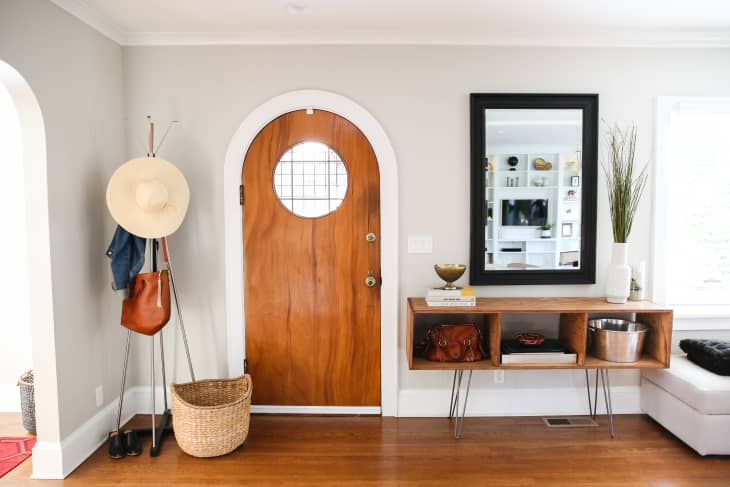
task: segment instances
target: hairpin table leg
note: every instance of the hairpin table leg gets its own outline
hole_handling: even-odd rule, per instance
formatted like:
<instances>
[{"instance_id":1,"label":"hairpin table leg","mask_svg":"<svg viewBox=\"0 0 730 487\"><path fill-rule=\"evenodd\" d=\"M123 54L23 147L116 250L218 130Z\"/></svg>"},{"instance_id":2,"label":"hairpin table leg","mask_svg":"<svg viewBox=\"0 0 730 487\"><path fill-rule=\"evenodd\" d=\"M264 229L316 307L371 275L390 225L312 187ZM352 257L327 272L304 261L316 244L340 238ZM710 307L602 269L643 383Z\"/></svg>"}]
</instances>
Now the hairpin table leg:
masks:
<instances>
[{"instance_id":1,"label":"hairpin table leg","mask_svg":"<svg viewBox=\"0 0 730 487\"><path fill-rule=\"evenodd\" d=\"M463 426L470 388L470 386L473 370L468 370L468 377L463 406L461 414L461 418L459 421L458 414L458 409L457 412L457 416L455 424L455 438L460 439L462 434Z\"/></svg>"},{"instance_id":2,"label":"hairpin table leg","mask_svg":"<svg viewBox=\"0 0 730 487\"><path fill-rule=\"evenodd\" d=\"M452 386L452 398L450 406L449 420L454 419L454 435L455 439L460 439L462 433L465 414L470 388L471 379L473 370L469 370L463 405L461 411L461 415L459 412L459 407L461 391L461 387L464 371L465 370L454 370L454 378Z\"/></svg>"},{"instance_id":3,"label":"hairpin table leg","mask_svg":"<svg viewBox=\"0 0 730 487\"><path fill-rule=\"evenodd\" d=\"M454 375L452 384L450 404L449 413L448 419L450 420L454 417L455 411L455 401L454 403L455 395L455 390L458 372L458 370L454 370Z\"/></svg>"},{"instance_id":4,"label":"hairpin table leg","mask_svg":"<svg viewBox=\"0 0 730 487\"><path fill-rule=\"evenodd\" d=\"M609 377L608 369L601 369L601 380L606 408L607 415L609 422L609 433L611 438L615 438L614 423L614 417L613 413L611 395Z\"/></svg>"},{"instance_id":5,"label":"hairpin table leg","mask_svg":"<svg viewBox=\"0 0 730 487\"><path fill-rule=\"evenodd\" d=\"M584 369L585 375L585 380L587 395L589 410L589 414L592 418L594 416L593 409L593 404L591 398L590 383L589 378L588 369Z\"/></svg>"}]
</instances>

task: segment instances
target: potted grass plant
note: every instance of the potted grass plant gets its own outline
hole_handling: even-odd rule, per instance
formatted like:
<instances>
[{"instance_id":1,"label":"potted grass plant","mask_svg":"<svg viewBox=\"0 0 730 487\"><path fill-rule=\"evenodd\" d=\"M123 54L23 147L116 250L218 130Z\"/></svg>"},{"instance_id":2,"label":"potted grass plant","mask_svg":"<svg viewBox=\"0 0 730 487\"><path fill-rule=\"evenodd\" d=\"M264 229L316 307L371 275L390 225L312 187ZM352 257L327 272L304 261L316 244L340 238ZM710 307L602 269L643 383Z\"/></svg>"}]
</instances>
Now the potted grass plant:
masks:
<instances>
[{"instance_id":1,"label":"potted grass plant","mask_svg":"<svg viewBox=\"0 0 730 487\"><path fill-rule=\"evenodd\" d=\"M625 303L630 293L631 269L628 263L628 240L637 210L645 188L647 179L647 165L638 171L635 165L635 155L637 136L637 129L635 125L624 129L617 125L613 125L606 132L607 146L606 160L602 164L607 182L608 195L613 237L612 257L608 272L606 284L606 300L611 303Z\"/></svg>"},{"instance_id":2,"label":"potted grass plant","mask_svg":"<svg viewBox=\"0 0 730 487\"><path fill-rule=\"evenodd\" d=\"M543 238L551 238L552 234L551 230L552 228L552 224L548 223L539 226L540 232L540 237Z\"/></svg>"}]
</instances>

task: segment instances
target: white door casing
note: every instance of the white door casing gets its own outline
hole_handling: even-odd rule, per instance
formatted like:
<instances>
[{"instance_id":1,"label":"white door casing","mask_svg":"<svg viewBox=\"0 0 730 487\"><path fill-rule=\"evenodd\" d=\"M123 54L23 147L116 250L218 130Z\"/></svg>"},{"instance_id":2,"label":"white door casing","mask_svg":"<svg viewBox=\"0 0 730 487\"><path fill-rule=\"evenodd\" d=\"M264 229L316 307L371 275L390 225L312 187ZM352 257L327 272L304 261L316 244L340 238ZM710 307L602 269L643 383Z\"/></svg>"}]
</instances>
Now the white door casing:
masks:
<instances>
[{"instance_id":1,"label":"white door casing","mask_svg":"<svg viewBox=\"0 0 730 487\"><path fill-rule=\"evenodd\" d=\"M269 122L288 112L310 108L329 111L347 119L359 128L371 144L376 155L380 171L381 225L380 235L382 280L381 297L381 413L385 416L398 416L398 239L398 173L395 153L388 137L380 123L366 109L344 96L320 90L298 90L277 96L260 105L247 116L233 135L226 154L223 178L225 253L226 319L228 342L228 369L230 378L242 374L245 350L245 330L243 288L244 277L242 238L243 232L242 208L239 203L239 187L244 158L253 139ZM352 408L321 408L264 407L260 412L285 413L300 412L333 414L374 413L378 411L357 411Z\"/></svg>"}]
</instances>

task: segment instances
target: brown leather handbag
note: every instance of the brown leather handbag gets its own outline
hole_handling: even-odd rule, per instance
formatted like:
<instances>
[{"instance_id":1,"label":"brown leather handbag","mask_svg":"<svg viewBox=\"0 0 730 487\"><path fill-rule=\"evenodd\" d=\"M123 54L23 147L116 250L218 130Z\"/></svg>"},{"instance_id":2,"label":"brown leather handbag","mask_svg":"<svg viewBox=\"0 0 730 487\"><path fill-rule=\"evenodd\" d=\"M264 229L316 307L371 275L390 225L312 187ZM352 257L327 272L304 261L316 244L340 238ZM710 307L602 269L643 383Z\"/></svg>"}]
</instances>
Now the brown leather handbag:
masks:
<instances>
[{"instance_id":1,"label":"brown leather handbag","mask_svg":"<svg viewBox=\"0 0 730 487\"><path fill-rule=\"evenodd\" d=\"M146 335L153 335L163 327L170 319L171 307L168 270L163 270L138 274L129 288L129 297L123 301L122 308L121 325L133 331Z\"/></svg>"},{"instance_id":2,"label":"brown leather handbag","mask_svg":"<svg viewBox=\"0 0 730 487\"><path fill-rule=\"evenodd\" d=\"M426 338L425 359L442 362L469 362L483 360L487 356L483 348L481 331L473 324L454 324L452 325L439 325L428 330Z\"/></svg>"}]
</instances>

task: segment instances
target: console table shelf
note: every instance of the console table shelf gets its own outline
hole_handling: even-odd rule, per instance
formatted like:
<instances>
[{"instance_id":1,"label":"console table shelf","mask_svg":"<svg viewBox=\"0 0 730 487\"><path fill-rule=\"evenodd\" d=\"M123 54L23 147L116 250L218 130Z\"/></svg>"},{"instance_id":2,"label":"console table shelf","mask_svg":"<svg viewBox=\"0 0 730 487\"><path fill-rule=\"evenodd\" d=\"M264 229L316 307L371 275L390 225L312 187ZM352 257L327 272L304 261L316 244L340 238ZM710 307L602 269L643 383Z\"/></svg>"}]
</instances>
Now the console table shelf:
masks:
<instances>
[{"instance_id":1,"label":"console table shelf","mask_svg":"<svg viewBox=\"0 0 730 487\"><path fill-rule=\"evenodd\" d=\"M647 301L612 304L606 302L604 298L478 298L475 307L429 307L423 298L408 298L406 346L409 370L454 371L449 409L449 419L454 419L454 437L460 439L468 399L472 373L476 370L523 370L556 369L570 370L583 369L585 374L589 414L595 418L597 412L599 376L609 422L609 434L614 437L613 414L608 369L669 368L671 344L673 311ZM576 364L501 364L501 349L503 316L508 315L558 315L558 338L562 345L576 355ZM609 362L590 355L587 349L588 320L594 317L622 317L631 314L631 319L645 324L650 328L645 338L643 353L639 361L632 363ZM436 324L474 323L481 331L489 357L478 362L439 362L429 361L415 354L415 342L425 337L426 331ZM591 395L588 369L596 369L595 390ZM465 372L467 376L465 397L461 399L462 380Z\"/></svg>"},{"instance_id":2,"label":"console table shelf","mask_svg":"<svg viewBox=\"0 0 730 487\"><path fill-rule=\"evenodd\" d=\"M407 348L409 368L413 370L453 370L458 369L473 370L506 369L600 369L665 368L669 367L673 316L672 310L657 305L648 301L630 302L623 304L609 304L602 298L478 298L475 307L432 307L427 305L424 298L408 298ZM526 315L531 314L559 314L559 339L563 345L577 355L577 364L501 364L502 315ZM649 326L642 357L638 362L630 363L609 362L589 355L587 348L587 321L594 316L606 317L629 314L635 315L635 320ZM435 324L474 323L481 329L490 356L485 360L471 363L433 362L414 355L415 340L424 337L427 329Z\"/></svg>"}]
</instances>

